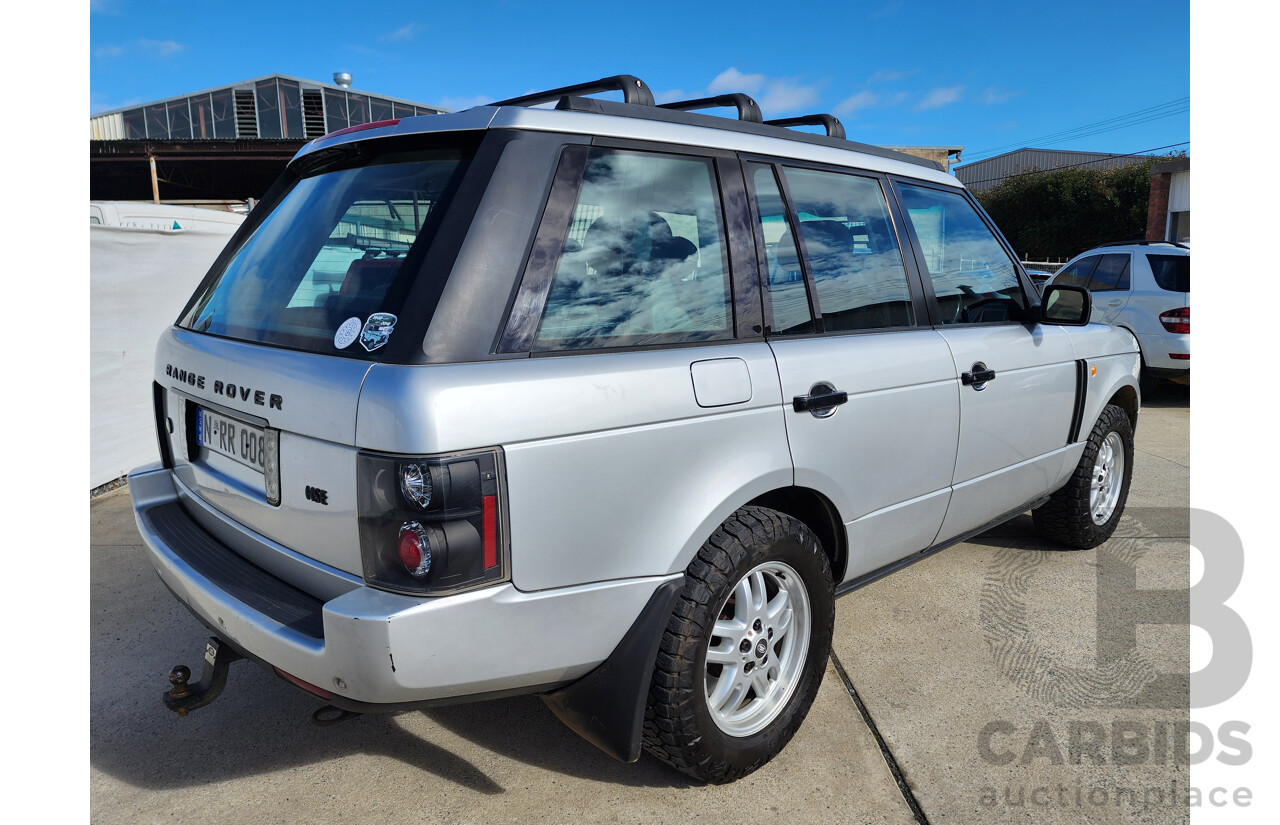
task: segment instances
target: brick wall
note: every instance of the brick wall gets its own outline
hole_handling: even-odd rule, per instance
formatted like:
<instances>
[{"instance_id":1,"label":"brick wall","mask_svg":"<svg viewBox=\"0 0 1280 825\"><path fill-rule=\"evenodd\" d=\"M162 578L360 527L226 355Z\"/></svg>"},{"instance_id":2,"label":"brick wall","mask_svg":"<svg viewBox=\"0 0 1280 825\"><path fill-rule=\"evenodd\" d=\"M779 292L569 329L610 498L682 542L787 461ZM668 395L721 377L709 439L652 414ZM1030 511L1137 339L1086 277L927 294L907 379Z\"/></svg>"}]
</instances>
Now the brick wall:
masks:
<instances>
[{"instance_id":1,"label":"brick wall","mask_svg":"<svg viewBox=\"0 0 1280 825\"><path fill-rule=\"evenodd\" d=\"M1146 241L1164 241L1167 226L1168 204L1170 184L1172 172L1152 173L1151 178L1147 220Z\"/></svg>"}]
</instances>

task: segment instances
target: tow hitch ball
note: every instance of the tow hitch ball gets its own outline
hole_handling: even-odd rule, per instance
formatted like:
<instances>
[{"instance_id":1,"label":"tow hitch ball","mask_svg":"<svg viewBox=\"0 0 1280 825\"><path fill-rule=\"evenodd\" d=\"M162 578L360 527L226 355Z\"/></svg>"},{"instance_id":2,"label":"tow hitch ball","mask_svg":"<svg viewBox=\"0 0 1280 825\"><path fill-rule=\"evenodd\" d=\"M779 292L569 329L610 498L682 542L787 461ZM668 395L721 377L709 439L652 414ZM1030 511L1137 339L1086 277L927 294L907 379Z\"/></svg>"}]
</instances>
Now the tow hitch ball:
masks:
<instances>
[{"instance_id":1,"label":"tow hitch ball","mask_svg":"<svg viewBox=\"0 0 1280 825\"><path fill-rule=\"evenodd\" d=\"M172 686L163 696L164 705L182 717L186 716L190 711L204 706L215 700L224 689L230 664L243 657L220 639L211 636L206 644L201 680L194 687L188 683L191 676L191 670L183 665L174 666L167 677Z\"/></svg>"}]
</instances>

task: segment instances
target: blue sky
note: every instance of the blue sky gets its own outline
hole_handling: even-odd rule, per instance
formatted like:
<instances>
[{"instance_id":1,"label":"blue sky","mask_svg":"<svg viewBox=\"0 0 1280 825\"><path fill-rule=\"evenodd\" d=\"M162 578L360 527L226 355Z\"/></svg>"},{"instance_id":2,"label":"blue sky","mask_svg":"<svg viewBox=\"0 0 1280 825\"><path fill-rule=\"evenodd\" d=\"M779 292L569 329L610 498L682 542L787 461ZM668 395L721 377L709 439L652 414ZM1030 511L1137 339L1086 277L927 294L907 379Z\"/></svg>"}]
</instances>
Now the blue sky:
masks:
<instances>
[{"instance_id":1,"label":"blue sky","mask_svg":"<svg viewBox=\"0 0 1280 825\"><path fill-rule=\"evenodd\" d=\"M842 118L851 139L877 144L965 146L965 161L1025 145L1124 153L1149 150L1190 140L1189 9L1184 5L1121 2L960 4L909 0L793 4L650 2L639 4L465 0L456 3L386 2L221 4L90 0L90 108L95 112L190 92L275 72L326 82L336 70L354 74L354 88L456 109L526 92L624 72L644 78L661 100L741 90L754 94L767 118L827 110Z\"/></svg>"}]
</instances>

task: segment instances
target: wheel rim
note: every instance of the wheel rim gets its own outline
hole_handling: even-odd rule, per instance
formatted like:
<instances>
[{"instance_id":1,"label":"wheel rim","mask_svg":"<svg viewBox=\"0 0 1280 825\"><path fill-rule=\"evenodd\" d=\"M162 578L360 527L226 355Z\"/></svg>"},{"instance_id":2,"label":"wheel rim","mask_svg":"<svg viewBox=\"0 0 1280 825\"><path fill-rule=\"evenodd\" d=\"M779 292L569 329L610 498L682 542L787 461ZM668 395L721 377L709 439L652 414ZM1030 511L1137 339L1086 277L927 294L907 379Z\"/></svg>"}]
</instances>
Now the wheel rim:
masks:
<instances>
[{"instance_id":1,"label":"wheel rim","mask_svg":"<svg viewBox=\"0 0 1280 825\"><path fill-rule=\"evenodd\" d=\"M712 719L721 732L741 738L760 731L776 718L786 706L800 680L806 660L812 624L808 592L798 572L784 563L772 561L758 565L741 578L718 611L703 666L705 699Z\"/></svg>"},{"instance_id":2,"label":"wheel rim","mask_svg":"<svg viewBox=\"0 0 1280 825\"><path fill-rule=\"evenodd\" d=\"M1095 524L1104 525L1111 519L1119 501L1125 470L1125 457L1122 440L1119 434L1113 431L1106 436L1097 454L1091 479L1090 500L1090 513Z\"/></svg>"}]
</instances>

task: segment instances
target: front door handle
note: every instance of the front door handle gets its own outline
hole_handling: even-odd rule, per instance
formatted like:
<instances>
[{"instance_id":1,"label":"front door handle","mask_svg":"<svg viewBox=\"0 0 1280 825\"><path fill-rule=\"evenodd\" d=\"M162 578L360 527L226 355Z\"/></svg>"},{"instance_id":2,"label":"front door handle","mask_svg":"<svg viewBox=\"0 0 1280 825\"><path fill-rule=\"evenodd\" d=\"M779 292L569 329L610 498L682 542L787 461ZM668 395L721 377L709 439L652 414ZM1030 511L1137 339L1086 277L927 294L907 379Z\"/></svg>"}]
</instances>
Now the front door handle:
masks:
<instances>
[{"instance_id":1,"label":"front door handle","mask_svg":"<svg viewBox=\"0 0 1280 825\"><path fill-rule=\"evenodd\" d=\"M808 394L793 397L793 407L796 412L812 412L818 417L825 417L835 412L835 408L848 402L848 392L838 391L832 385L821 382L812 387Z\"/></svg>"},{"instance_id":2,"label":"front door handle","mask_svg":"<svg viewBox=\"0 0 1280 825\"><path fill-rule=\"evenodd\" d=\"M981 362L977 362L972 366L971 371L961 372L961 380L963 385L969 386L973 386L975 390L981 390L985 388L986 383L992 380L996 377L996 372L988 368Z\"/></svg>"}]
</instances>

